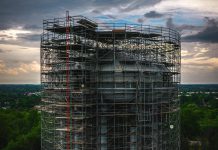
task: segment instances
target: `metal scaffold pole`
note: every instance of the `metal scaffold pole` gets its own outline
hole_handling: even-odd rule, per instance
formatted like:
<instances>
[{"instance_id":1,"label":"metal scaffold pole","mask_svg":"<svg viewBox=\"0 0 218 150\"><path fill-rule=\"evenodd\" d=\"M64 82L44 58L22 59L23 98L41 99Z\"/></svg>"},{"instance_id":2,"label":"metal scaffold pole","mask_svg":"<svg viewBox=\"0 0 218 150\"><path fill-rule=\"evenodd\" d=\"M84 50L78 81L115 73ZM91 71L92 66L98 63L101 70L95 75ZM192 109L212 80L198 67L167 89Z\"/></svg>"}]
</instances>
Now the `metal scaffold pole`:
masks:
<instances>
[{"instance_id":1,"label":"metal scaffold pole","mask_svg":"<svg viewBox=\"0 0 218 150\"><path fill-rule=\"evenodd\" d=\"M180 37L178 32L168 28L163 28L136 24L120 23L97 23L83 16L70 16L67 10L66 17L61 18L49 19L43 21L43 33L41 39L40 58L41 56L41 81L43 93L42 96L41 127L42 125L41 142L42 150L132 150L180 150L179 108L178 87L180 80L181 50Z\"/></svg>"},{"instance_id":2,"label":"metal scaffold pole","mask_svg":"<svg viewBox=\"0 0 218 150\"><path fill-rule=\"evenodd\" d=\"M70 103L71 99L70 94L70 61L69 57L70 51L70 45L69 47L70 41L70 24L69 11L66 11L66 129L67 127L66 136L66 149L69 150L70 150L71 141L70 140L71 130L70 126L71 128L70 111L70 106L71 108Z\"/></svg>"}]
</instances>

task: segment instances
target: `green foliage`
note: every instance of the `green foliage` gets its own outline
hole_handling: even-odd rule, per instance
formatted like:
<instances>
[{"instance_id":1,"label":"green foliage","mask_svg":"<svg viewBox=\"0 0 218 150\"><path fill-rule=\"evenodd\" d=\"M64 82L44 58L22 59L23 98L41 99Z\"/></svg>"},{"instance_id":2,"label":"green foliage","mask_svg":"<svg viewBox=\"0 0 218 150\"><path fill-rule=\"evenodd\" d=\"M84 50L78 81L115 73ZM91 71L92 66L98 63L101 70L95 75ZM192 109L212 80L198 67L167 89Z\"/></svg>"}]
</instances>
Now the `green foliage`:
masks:
<instances>
[{"instance_id":1,"label":"green foliage","mask_svg":"<svg viewBox=\"0 0 218 150\"><path fill-rule=\"evenodd\" d=\"M0 110L0 122L1 126L0 131L0 149L5 150L39 150L40 148L40 116L38 112L33 110L26 111L6 110Z\"/></svg>"},{"instance_id":2,"label":"green foliage","mask_svg":"<svg viewBox=\"0 0 218 150\"><path fill-rule=\"evenodd\" d=\"M40 103L40 95L28 95L29 92L37 92L41 89L39 85L0 85L0 107L6 107L7 110L0 109L0 150L40 150L40 114L36 111L30 109ZM197 149L210 150L214 150L218 149L218 93L213 91L218 91L218 85L182 85L181 88L183 92L181 95L181 144L183 150L192 150ZM198 146L190 146L190 141L201 141L200 149Z\"/></svg>"},{"instance_id":3,"label":"green foliage","mask_svg":"<svg viewBox=\"0 0 218 150\"><path fill-rule=\"evenodd\" d=\"M7 147L2 150L40 150L40 126L35 126L37 127L33 127L30 132L24 135L20 135L15 139L17 140L12 140L8 143Z\"/></svg>"},{"instance_id":4,"label":"green foliage","mask_svg":"<svg viewBox=\"0 0 218 150\"><path fill-rule=\"evenodd\" d=\"M199 136L200 130L200 126L198 122L200 118L201 114L200 116L201 112L199 110L197 105L193 104L189 104L187 105L183 107L182 106L181 115L181 133L182 133L184 137L192 139L190 138L193 138Z\"/></svg>"},{"instance_id":5,"label":"green foliage","mask_svg":"<svg viewBox=\"0 0 218 150\"><path fill-rule=\"evenodd\" d=\"M184 93L181 96L181 100L182 104L181 109L181 140L182 144L181 145L183 150L201 149L208 150L213 150L218 149L218 108L216 104L218 104L216 97L217 97L217 93L211 94L213 93L194 93L190 94ZM201 143L200 147L195 145L196 146L190 146L190 141L200 141Z\"/></svg>"}]
</instances>

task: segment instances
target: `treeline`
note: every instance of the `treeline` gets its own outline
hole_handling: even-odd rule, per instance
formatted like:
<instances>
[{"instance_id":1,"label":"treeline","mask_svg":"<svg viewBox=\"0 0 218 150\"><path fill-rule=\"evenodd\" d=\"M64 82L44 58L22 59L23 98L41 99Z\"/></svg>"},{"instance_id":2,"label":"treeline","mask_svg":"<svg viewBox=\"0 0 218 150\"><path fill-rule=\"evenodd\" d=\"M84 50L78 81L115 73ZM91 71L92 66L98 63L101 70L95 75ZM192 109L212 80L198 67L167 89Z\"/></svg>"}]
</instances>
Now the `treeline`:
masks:
<instances>
[{"instance_id":1,"label":"treeline","mask_svg":"<svg viewBox=\"0 0 218 150\"><path fill-rule=\"evenodd\" d=\"M10 96L14 95L18 95L32 92L36 92L40 91L40 85L28 84L0 84L0 91L1 93L5 93L10 94Z\"/></svg>"},{"instance_id":2,"label":"treeline","mask_svg":"<svg viewBox=\"0 0 218 150\"><path fill-rule=\"evenodd\" d=\"M218 92L218 84L182 84L179 86L180 90L180 91L185 92L191 91L192 92L201 92L199 91L204 92Z\"/></svg>"},{"instance_id":3,"label":"treeline","mask_svg":"<svg viewBox=\"0 0 218 150\"><path fill-rule=\"evenodd\" d=\"M20 110L19 111L10 109L6 110L0 109L0 149L3 150L40 150L40 115L37 111L33 110L24 111Z\"/></svg>"},{"instance_id":4,"label":"treeline","mask_svg":"<svg viewBox=\"0 0 218 150\"><path fill-rule=\"evenodd\" d=\"M40 103L40 85L0 85L0 108L21 109L29 109Z\"/></svg>"}]
</instances>

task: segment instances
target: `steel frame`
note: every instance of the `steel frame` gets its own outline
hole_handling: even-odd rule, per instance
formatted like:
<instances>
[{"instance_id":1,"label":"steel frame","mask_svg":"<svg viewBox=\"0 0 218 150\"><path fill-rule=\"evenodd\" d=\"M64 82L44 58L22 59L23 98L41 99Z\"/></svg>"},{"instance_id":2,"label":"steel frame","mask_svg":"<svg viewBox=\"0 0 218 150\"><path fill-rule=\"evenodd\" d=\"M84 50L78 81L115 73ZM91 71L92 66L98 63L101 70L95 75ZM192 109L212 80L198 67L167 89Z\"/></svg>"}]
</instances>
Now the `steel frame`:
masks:
<instances>
[{"instance_id":1,"label":"steel frame","mask_svg":"<svg viewBox=\"0 0 218 150\"><path fill-rule=\"evenodd\" d=\"M178 96L178 85L180 81L181 52L180 37L179 33L171 29L160 27L148 26L136 24L110 23L97 23L82 16L65 16L67 17L50 19L43 21L43 33L41 37L41 82L43 90L42 101L42 125L41 142L42 150L70 150L68 149L80 150L180 150L180 102Z\"/></svg>"}]
</instances>

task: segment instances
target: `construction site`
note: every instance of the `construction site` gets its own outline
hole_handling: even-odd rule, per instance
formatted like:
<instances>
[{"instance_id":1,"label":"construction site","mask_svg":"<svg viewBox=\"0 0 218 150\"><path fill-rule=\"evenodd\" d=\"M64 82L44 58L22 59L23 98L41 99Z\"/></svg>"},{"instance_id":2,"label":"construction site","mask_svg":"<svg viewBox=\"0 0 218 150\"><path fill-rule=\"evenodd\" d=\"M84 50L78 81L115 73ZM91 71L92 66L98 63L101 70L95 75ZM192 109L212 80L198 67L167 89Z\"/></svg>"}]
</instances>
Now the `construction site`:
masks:
<instances>
[{"instance_id":1,"label":"construction site","mask_svg":"<svg viewBox=\"0 0 218 150\"><path fill-rule=\"evenodd\" d=\"M41 38L41 74L42 96L41 123L41 146L42 150L180 150L180 103L178 95L178 86L180 82L181 53L180 34L176 31L172 29L139 24L115 23L98 23L82 16L71 16L66 11L66 17L43 20L43 32Z\"/></svg>"}]
</instances>

